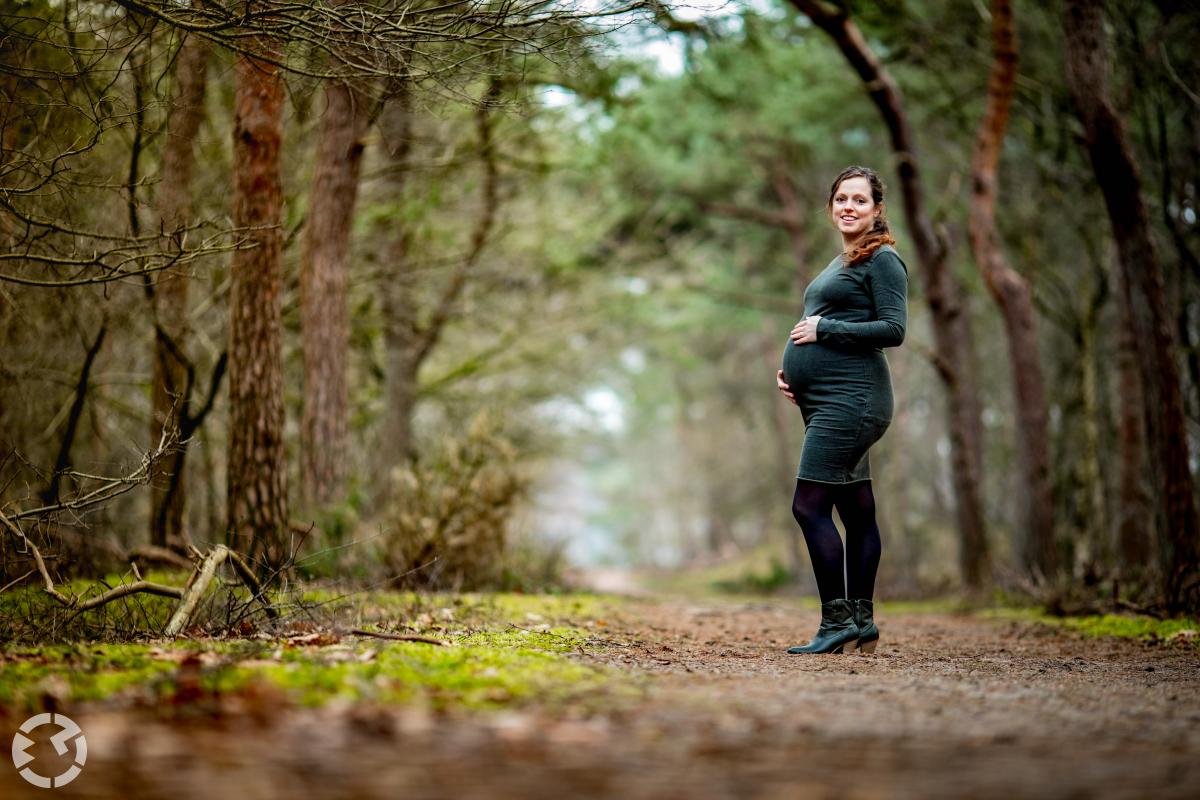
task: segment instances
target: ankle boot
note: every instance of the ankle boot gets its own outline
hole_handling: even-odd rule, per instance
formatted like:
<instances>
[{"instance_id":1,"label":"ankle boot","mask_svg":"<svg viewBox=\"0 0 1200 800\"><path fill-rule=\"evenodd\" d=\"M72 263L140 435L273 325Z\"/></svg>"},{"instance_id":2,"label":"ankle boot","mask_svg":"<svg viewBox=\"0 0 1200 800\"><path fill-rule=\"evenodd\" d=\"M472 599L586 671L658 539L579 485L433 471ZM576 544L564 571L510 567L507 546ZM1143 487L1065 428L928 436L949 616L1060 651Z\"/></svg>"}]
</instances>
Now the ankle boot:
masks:
<instances>
[{"instance_id":1,"label":"ankle boot","mask_svg":"<svg viewBox=\"0 0 1200 800\"><path fill-rule=\"evenodd\" d=\"M819 628L815 636L807 645L792 647L786 652L793 654L812 653L816 654L831 653L842 653L845 646L852 650L859 633L855 622L852 601L845 599L835 599L822 604L821 608L822 616Z\"/></svg>"},{"instance_id":2,"label":"ankle boot","mask_svg":"<svg viewBox=\"0 0 1200 800\"><path fill-rule=\"evenodd\" d=\"M879 631L873 620L873 601L865 599L856 599L851 601L854 605L854 621L859 630L859 637L857 643L858 649L866 653L873 653L879 640Z\"/></svg>"}]
</instances>

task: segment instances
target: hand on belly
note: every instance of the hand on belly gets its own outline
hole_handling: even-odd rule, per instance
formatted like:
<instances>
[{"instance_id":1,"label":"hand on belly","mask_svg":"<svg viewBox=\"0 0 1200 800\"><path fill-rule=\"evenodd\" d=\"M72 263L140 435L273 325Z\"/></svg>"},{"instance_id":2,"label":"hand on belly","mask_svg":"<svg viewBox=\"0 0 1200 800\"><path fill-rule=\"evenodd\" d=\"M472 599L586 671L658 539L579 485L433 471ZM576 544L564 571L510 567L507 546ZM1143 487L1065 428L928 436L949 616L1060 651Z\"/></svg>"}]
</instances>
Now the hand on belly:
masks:
<instances>
[{"instance_id":1,"label":"hand on belly","mask_svg":"<svg viewBox=\"0 0 1200 800\"><path fill-rule=\"evenodd\" d=\"M790 390L790 386L784 380L784 373L782 369L777 371L777 388L794 404L799 405L794 395Z\"/></svg>"},{"instance_id":2,"label":"hand on belly","mask_svg":"<svg viewBox=\"0 0 1200 800\"><path fill-rule=\"evenodd\" d=\"M796 345L817 342L817 327L822 317L813 315L802 319L793 327L789 337Z\"/></svg>"}]
</instances>

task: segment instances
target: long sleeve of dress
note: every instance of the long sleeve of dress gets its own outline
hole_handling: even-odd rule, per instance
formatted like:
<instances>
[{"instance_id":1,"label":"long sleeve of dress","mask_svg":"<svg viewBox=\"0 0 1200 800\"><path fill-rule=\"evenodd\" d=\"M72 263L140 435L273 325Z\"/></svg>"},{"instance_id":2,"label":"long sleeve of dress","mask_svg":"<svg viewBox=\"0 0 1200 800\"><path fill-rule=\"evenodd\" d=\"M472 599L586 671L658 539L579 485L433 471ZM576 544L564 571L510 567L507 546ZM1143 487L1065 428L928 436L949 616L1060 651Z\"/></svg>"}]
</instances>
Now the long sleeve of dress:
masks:
<instances>
[{"instance_id":1,"label":"long sleeve of dress","mask_svg":"<svg viewBox=\"0 0 1200 800\"><path fill-rule=\"evenodd\" d=\"M863 322L848 322L822 317L817 326L817 341L843 345L851 345L871 347L897 347L904 341L907 319L907 270L900 258L892 252L884 251L877 254L870 265L865 283L871 294L876 319Z\"/></svg>"}]
</instances>

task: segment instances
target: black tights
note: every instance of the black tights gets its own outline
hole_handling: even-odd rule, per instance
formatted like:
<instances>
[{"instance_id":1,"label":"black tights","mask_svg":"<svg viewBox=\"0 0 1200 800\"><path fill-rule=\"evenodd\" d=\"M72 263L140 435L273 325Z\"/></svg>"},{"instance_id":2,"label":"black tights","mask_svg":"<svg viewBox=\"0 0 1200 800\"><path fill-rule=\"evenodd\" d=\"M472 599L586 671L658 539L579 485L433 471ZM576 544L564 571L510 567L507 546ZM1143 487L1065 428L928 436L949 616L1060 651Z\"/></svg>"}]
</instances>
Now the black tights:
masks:
<instances>
[{"instance_id":1,"label":"black tights","mask_svg":"<svg viewBox=\"0 0 1200 800\"><path fill-rule=\"evenodd\" d=\"M792 506L793 514L802 529L816 576L821 602L842 598L871 599L881 552L881 537L875 518L875 505L871 481L862 481L846 484L825 484L798 479ZM846 530L845 559L846 580L843 579L843 543L832 517L832 511L835 506Z\"/></svg>"}]
</instances>

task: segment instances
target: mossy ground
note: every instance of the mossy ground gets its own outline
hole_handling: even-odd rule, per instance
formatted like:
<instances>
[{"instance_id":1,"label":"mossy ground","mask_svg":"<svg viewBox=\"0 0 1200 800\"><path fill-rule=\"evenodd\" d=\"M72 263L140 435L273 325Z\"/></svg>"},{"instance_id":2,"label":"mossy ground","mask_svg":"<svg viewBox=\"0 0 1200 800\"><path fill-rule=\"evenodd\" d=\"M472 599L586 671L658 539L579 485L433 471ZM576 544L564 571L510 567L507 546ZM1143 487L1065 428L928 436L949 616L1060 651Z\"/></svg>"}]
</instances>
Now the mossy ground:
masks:
<instances>
[{"instance_id":1,"label":"mossy ground","mask_svg":"<svg viewBox=\"0 0 1200 800\"><path fill-rule=\"evenodd\" d=\"M1000 607L975 611L980 617L1033 622L1069 629L1091 637L1108 637L1135 638L1147 640L1196 641L1200 632L1200 621L1188 618L1179 618L1162 620L1146 616L1127 614L1113 614L1070 616L1061 617L1051 615L1040 609L1034 608Z\"/></svg>"},{"instance_id":2,"label":"mossy ground","mask_svg":"<svg viewBox=\"0 0 1200 800\"><path fill-rule=\"evenodd\" d=\"M532 704L542 707L564 704L607 705L638 696L638 683L622 672L587 662L588 650L605 646L605 618L616 612L619 600L589 595L446 594L436 595L384 592L346 594L312 589L301 596L307 619L291 618L274 633L259 632L252 638L191 639L124 643L86 643L33 647L6 646L0 652L0 706L27 711L53 701L68 705L100 701L160 704L246 691L270 691L291 702L313 706L332 701L424 704L434 708L499 708ZM445 643L441 646L422 642L396 641L351 634L351 629L427 637Z\"/></svg>"}]
</instances>

